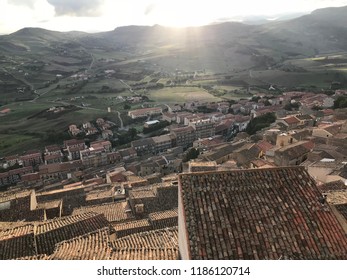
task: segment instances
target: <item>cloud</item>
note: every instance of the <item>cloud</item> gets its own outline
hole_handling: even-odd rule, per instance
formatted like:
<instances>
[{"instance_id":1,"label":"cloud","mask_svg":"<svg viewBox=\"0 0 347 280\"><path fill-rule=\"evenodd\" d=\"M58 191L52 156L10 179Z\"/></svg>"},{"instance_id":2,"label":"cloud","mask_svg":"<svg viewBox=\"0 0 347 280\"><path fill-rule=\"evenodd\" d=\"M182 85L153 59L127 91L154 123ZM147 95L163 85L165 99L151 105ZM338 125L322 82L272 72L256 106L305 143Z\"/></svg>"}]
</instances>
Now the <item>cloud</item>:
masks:
<instances>
[{"instance_id":1,"label":"cloud","mask_svg":"<svg viewBox=\"0 0 347 280\"><path fill-rule=\"evenodd\" d=\"M157 4L156 3L152 3L148 5L145 7L145 9L144 14L147 15L151 14L155 9L157 6Z\"/></svg>"},{"instance_id":2,"label":"cloud","mask_svg":"<svg viewBox=\"0 0 347 280\"><path fill-rule=\"evenodd\" d=\"M71 16L84 17L93 17L100 16L101 14L101 9L99 9L103 6L104 0L87 0L89 1L83 0L47 0L50 4L54 6L56 15L59 16L67 15Z\"/></svg>"},{"instance_id":3,"label":"cloud","mask_svg":"<svg viewBox=\"0 0 347 280\"><path fill-rule=\"evenodd\" d=\"M35 2L38 0L8 0L8 3L13 5L20 6L26 6L30 8L34 8Z\"/></svg>"}]
</instances>

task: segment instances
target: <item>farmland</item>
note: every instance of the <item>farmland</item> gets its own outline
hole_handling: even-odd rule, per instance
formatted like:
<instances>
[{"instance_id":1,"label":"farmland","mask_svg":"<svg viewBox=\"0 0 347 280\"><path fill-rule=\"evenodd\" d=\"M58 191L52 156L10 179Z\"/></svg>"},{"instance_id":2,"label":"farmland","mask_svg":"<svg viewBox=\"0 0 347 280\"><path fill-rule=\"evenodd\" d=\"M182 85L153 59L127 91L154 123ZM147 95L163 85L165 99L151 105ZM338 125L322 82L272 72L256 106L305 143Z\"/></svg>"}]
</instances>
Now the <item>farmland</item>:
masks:
<instances>
[{"instance_id":1,"label":"farmland","mask_svg":"<svg viewBox=\"0 0 347 280\"><path fill-rule=\"evenodd\" d=\"M168 87L158 90L150 91L148 95L150 99L156 102L171 103L180 103L196 101L197 100L207 102L220 101L221 99L212 95L203 89L196 87L186 87Z\"/></svg>"},{"instance_id":2,"label":"farmland","mask_svg":"<svg viewBox=\"0 0 347 280\"><path fill-rule=\"evenodd\" d=\"M2 66L0 70L0 110L10 109L10 112L0 116L0 131L2 142L0 146L0 157L4 154L39 144L44 145L50 142L48 135L54 130L62 134L67 132L68 126L72 123L77 125L100 117L106 118L119 125L118 111L126 123L139 128L140 124L133 124L127 118L127 108L136 109L145 106L160 106L165 109L165 104L187 103L196 101L211 102L249 98L258 92L274 94L297 89L318 92L329 91L334 84L342 88L347 88L347 66L346 39L343 33L331 29L327 32L307 23L305 19L298 19L299 24L288 22L255 26L238 23L227 23L183 29L175 29L158 26L149 27L133 26L118 28L109 32L90 34L79 32L57 32L36 28L25 28L7 36L0 36L0 61ZM320 40L312 43L316 36L302 36L302 26L313 29L312 34L320 33ZM53 115L45 113L50 107L65 107L61 113ZM276 91L269 92L270 85L275 86ZM108 114L108 108L113 112ZM141 101L132 101L137 98Z\"/></svg>"}]
</instances>

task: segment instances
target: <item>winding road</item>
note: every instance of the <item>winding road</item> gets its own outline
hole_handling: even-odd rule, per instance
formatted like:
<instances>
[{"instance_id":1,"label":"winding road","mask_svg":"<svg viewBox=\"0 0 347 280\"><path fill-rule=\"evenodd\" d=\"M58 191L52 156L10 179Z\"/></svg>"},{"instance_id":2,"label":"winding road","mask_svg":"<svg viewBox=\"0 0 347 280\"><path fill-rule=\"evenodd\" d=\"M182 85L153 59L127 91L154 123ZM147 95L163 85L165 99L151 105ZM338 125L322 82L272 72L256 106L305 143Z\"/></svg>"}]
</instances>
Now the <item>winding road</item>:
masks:
<instances>
[{"instance_id":1,"label":"winding road","mask_svg":"<svg viewBox=\"0 0 347 280\"><path fill-rule=\"evenodd\" d=\"M116 111L118 115L118 117L120 121L120 125L121 123L120 128L121 129L123 129L124 128L123 121L122 119L119 111Z\"/></svg>"}]
</instances>

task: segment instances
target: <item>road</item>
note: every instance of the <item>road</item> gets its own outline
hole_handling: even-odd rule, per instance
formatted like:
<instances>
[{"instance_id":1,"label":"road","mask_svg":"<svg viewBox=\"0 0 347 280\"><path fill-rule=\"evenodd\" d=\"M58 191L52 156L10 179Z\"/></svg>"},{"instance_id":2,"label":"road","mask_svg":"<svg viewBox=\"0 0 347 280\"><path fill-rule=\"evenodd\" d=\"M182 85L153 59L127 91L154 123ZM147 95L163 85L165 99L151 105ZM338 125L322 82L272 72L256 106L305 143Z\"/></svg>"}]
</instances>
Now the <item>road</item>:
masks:
<instances>
[{"instance_id":1,"label":"road","mask_svg":"<svg viewBox=\"0 0 347 280\"><path fill-rule=\"evenodd\" d=\"M36 102L37 99L48 93L55 88L56 88L56 84L53 84L50 86L39 94L32 100L29 102Z\"/></svg>"},{"instance_id":2,"label":"road","mask_svg":"<svg viewBox=\"0 0 347 280\"><path fill-rule=\"evenodd\" d=\"M70 103L63 101L52 101L52 103L56 103L66 106L74 106L78 108L84 109L88 109L96 111L107 112L107 110L105 110L97 108L82 106L71 103Z\"/></svg>"},{"instance_id":3,"label":"road","mask_svg":"<svg viewBox=\"0 0 347 280\"><path fill-rule=\"evenodd\" d=\"M136 94L136 93L131 87L131 86L122 80L120 79L119 81L126 86L131 93Z\"/></svg>"},{"instance_id":4,"label":"road","mask_svg":"<svg viewBox=\"0 0 347 280\"><path fill-rule=\"evenodd\" d=\"M87 71L91 70L92 66L93 67L95 60L94 56L92 55L94 54L89 53L92 59L92 60L89 66Z\"/></svg>"},{"instance_id":5,"label":"road","mask_svg":"<svg viewBox=\"0 0 347 280\"><path fill-rule=\"evenodd\" d=\"M13 77L13 78L22 82L31 88L29 89L33 91L34 90L34 86L29 82L26 80L16 76L4 68L3 67L3 71L7 73L9 75Z\"/></svg>"},{"instance_id":6,"label":"road","mask_svg":"<svg viewBox=\"0 0 347 280\"><path fill-rule=\"evenodd\" d=\"M119 111L116 111L118 115L119 121L120 119L120 125L121 123L120 128L121 129L123 129L124 125L123 124L123 120L122 119Z\"/></svg>"}]
</instances>

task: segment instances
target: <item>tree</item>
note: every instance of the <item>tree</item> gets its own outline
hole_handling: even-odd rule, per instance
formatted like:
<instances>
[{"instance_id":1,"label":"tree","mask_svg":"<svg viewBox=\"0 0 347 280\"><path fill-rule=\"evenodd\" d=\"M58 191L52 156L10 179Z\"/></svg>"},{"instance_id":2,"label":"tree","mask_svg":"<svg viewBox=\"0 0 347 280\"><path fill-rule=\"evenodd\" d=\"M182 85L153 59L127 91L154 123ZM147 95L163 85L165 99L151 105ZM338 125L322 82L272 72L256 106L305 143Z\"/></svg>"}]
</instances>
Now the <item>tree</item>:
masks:
<instances>
[{"instance_id":1,"label":"tree","mask_svg":"<svg viewBox=\"0 0 347 280\"><path fill-rule=\"evenodd\" d=\"M265 100L264 103L265 106L271 106L272 104L268 101L270 100Z\"/></svg>"},{"instance_id":2,"label":"tree","mask_svg":"<svg viewBox=\"0 0 347 280\"><path fill-rule=\"evenodd\" d=\"M125 109L123 110L127 110L131 109L131 105L126 103L125 103L123 107Z\"/></svg>"},{"instance_id":3,"label":"tree","mask_svg":"<svg viewBox=\"0 0 347 280\"><path fill-rule=\"evenodd\" d=\"M196 159L199 155L199 151L197 149L193 148L191 148L186 154L183 160L183 162L187 162L191 160L192 159Z\"/></svg>"},{"instance_id":4,"label":"tree","mask_svg":"<svg viewBox=\"0 0 347 280\"><path fill-rule=\"evenodd\" d=\"M118 145L121 145L129 143L134 140L137 139L137 130L135 128L131 128L126 132L120 133L118 136Z\"/></svg>"},{"instance_id":5,"label":"tree","mask_svg":"<svg viewBox=\"0 0 347 280\"><path fill-rule=\"evenodd\" d=\"M145 134L153 132L166 127L167 126L171 124L167 121L165 120L163 121L159 121L161 122L152 125L148 127L144 127L143 129L143 133Z\"/></svg>"},{"instance_id":6,"label":"tree","mask_svg":"<svg viewBox=\"0 0 347 280\"><path fill-rule=\"evenodd\" d=\"M130 128L128 132L129 135L132 141L133 140L135 139L137 135L137 131L136 128Z\"/></svg>"},{"instance_id":7,"label":"tree","mask_svg":"<svg viewBox=\"0 0 347 280\"><path fill-rule=\"evenodd\" d=\"M334 102L334 109L342 108L346 108L347 106L347 96L343 95L339 96Z\"/></svg>"},{"instance_id":8,"label":"tree","mask_svg":"<svg viewBox=\"0 0 347 280\"><path fill-rule=\"evenodd\" d=\"M246 129L246 131L249 135L253 135L254 134L258 131L266 127L270 126L271 123L275 122L276 118L275 114L273 113L267 113L263 115L255 118L250 121Z\"/></svg>"}]
</instances>

